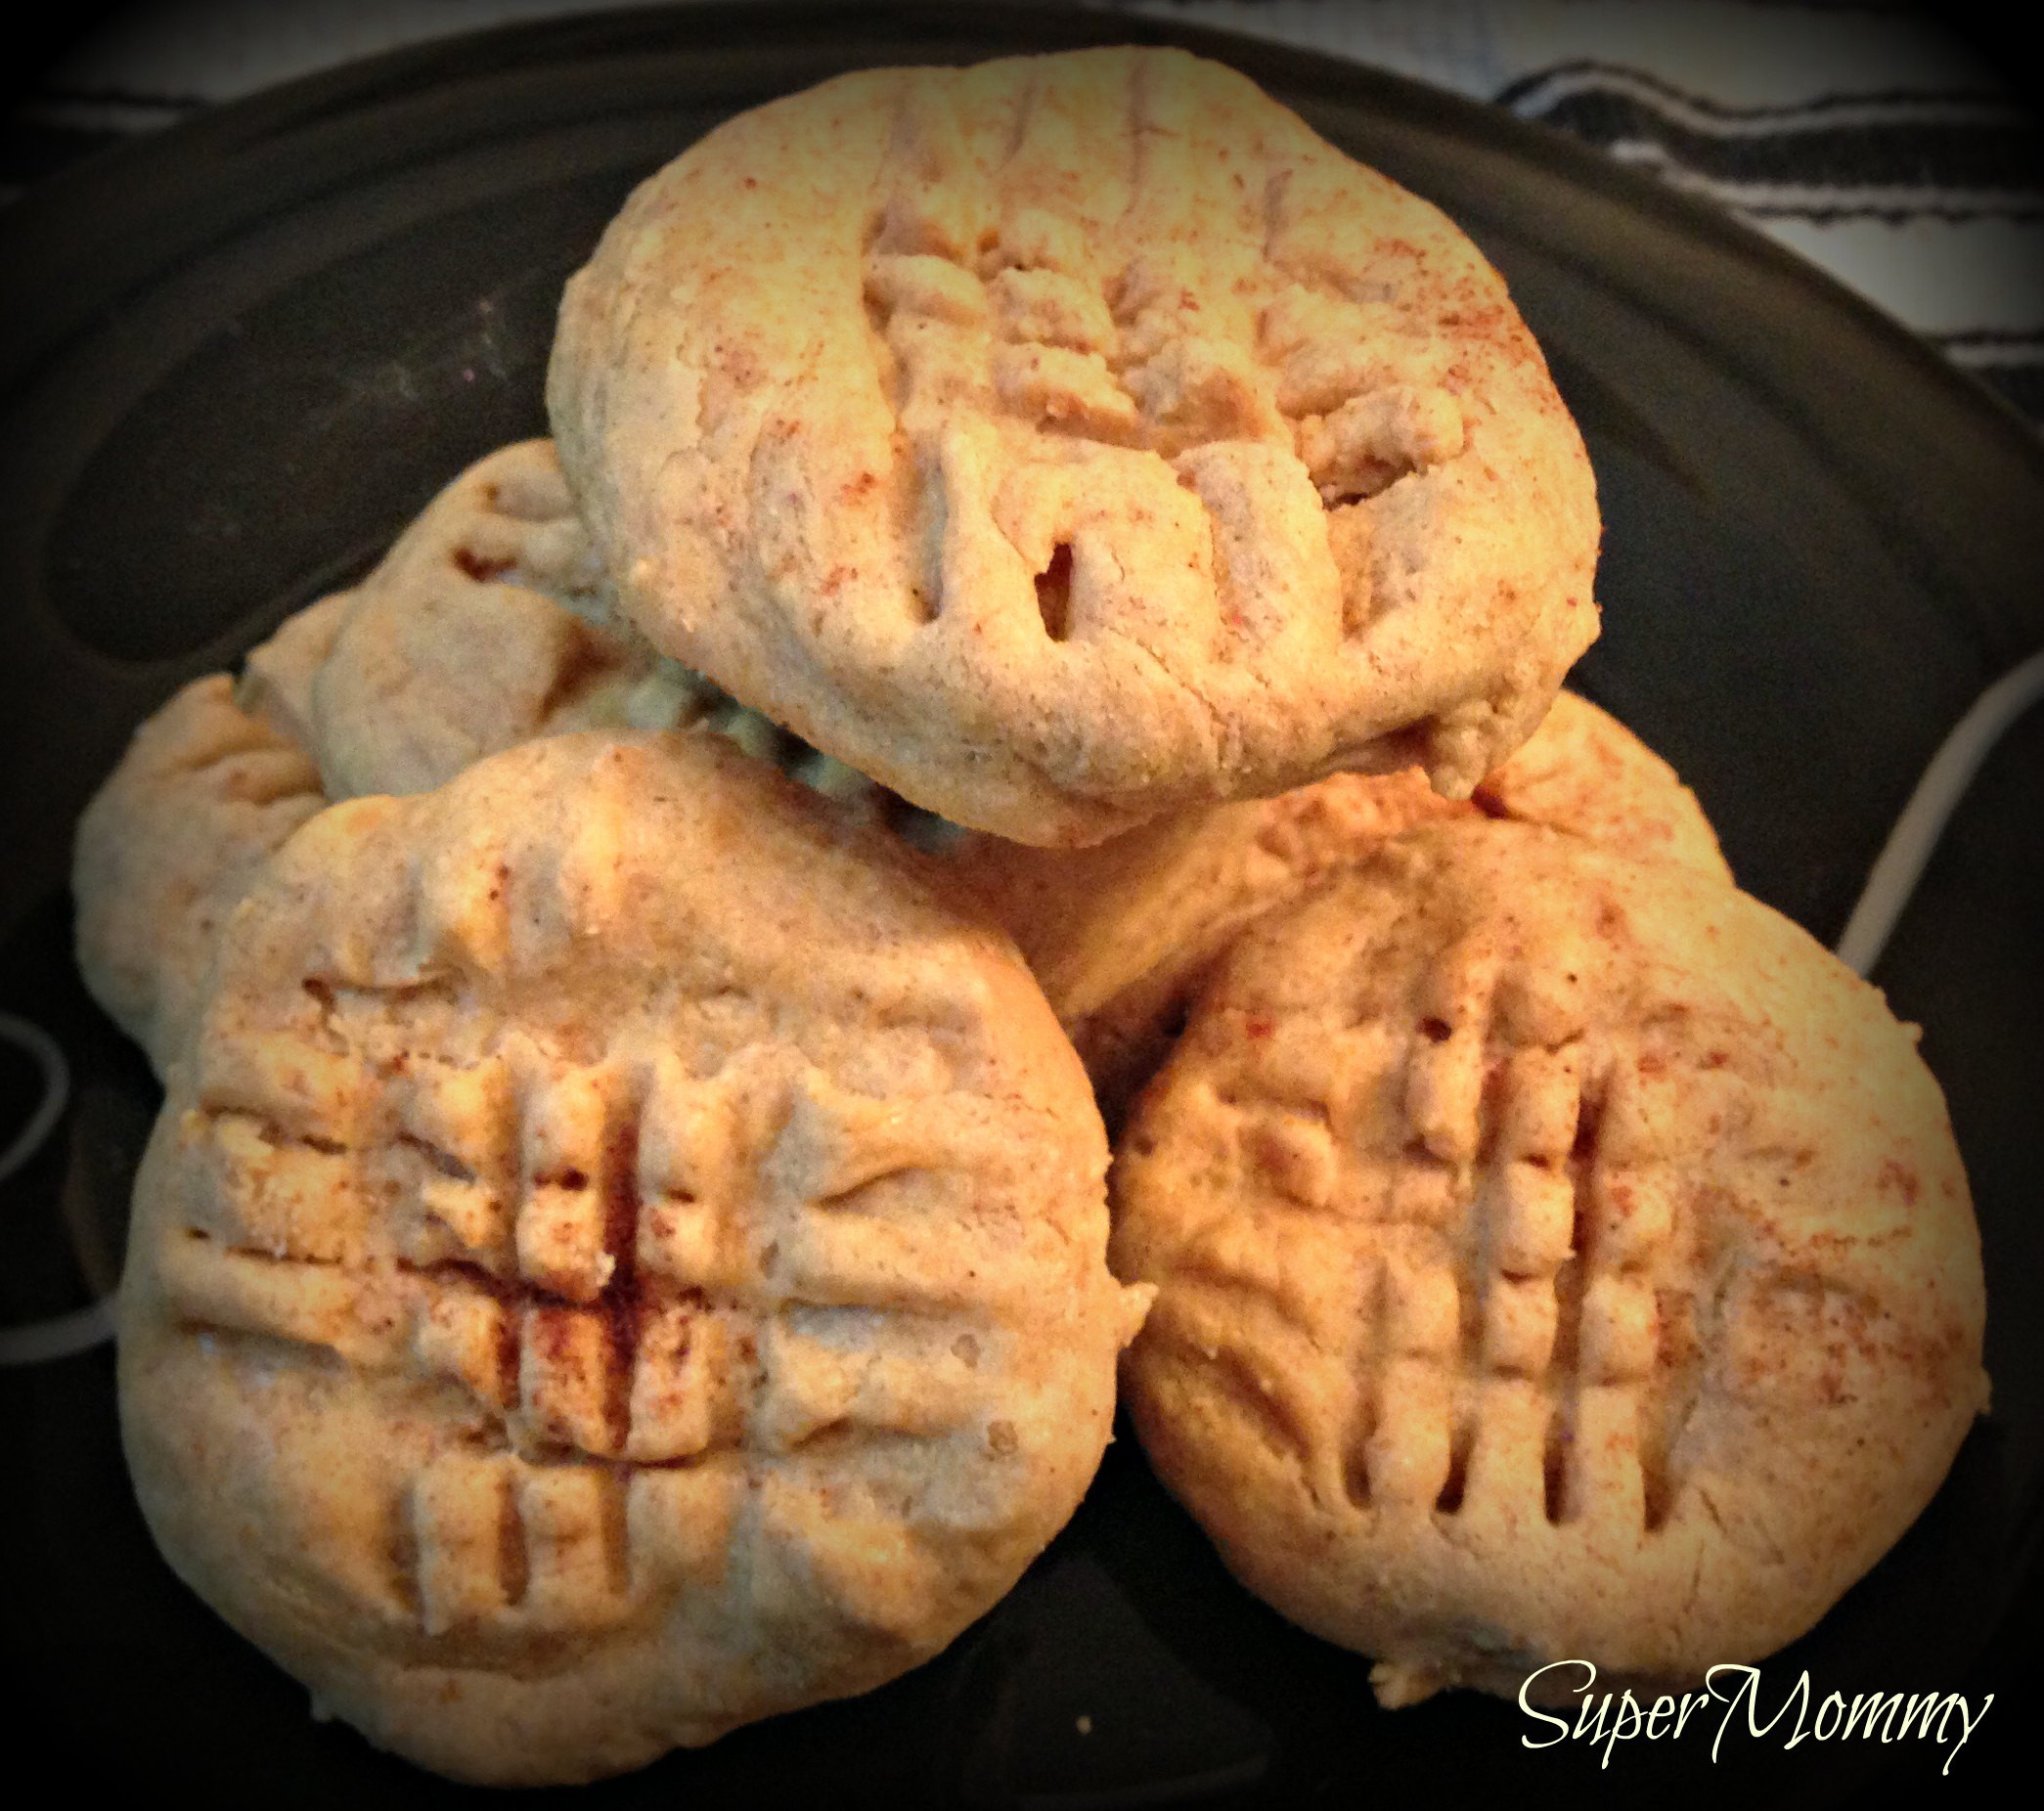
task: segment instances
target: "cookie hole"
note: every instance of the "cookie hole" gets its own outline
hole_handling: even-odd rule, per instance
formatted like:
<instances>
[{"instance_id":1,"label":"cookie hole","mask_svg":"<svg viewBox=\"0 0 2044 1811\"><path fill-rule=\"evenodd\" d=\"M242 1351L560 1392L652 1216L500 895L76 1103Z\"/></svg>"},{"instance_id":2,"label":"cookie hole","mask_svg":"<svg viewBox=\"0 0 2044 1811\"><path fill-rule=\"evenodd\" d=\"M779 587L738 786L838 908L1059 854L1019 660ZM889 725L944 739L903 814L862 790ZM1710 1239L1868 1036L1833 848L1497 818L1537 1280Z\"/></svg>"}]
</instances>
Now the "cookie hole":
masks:
<instances>
[{"instance_id":1,"label":"cookie hole","mask_svg":"<svg viewBox=\"0 0 2044 1811\"><path fill-rule=\"evenodd\" d=\"M1073 560L1070 544L1060 544L1054 549L1046 569L1036 575L1035 584L1038 606L1047 640L1062 643L1068 637Z\"/></svg>"},{"instance_id":2,"label":"cookie hole","mask_svg":"<svg viewBox=\"0 0 2044 1811\"><path fill-rule=\"evenodd\" d=\"M1457 1514L1463 1505L1476 1431L1474 1421L1465 1416L1457 1420L1451 1435L1447 1471L1435 1504L1436 1513L1445 1515Z\"/></svg>"},{"instance_id":3,"label":"cookie hole","mask_svg":"<svg viewBox=\"0 0 2044 1811\"><path fill-rule=\"evenodd\" d=\"M499 1503L497 1559L502 1596L508 1607L515 1607L523 1603L529 1589L530 1569L526 1539L511 1475L508 1468L503 1479Z\"/></svg>"},{"instance_id":4,"label":"cookie hole","mask_svg":"<svg viewBox=\"0 0 2044 1811\"><path fill-rule=\"evenodd\" d=\"M477 583L489 583L510 570L515 562L511 557L482 555L463 546L452 553L452 563L467 576Z\"/></svg>"},{"instance_id":5,"label":"cookie hole","mask_svg":"<svg viewBox=\"0 0 2044 1811\"><path fill-rule=\"evenodd\" d=\"M1205 1377L1216 1392L1229 1398L1233 1407L1272 1452L1288 1458L1305 1456L1309 1448L1308 1436L1290 1406L1275 1393L1268 1380L1238 1352L1224 1349L1215 1357L1205 1359Z\"/></svg>"},{"instance_id":6,"label":"cookie hole","mask_svg":"<svg viewBox=\"0 0 2044 1811\"><path fill-rule=\"evenodd\" d=\"M1580 1359L1582 1303L1586 1281L1583 1260L1573 1255L1555 1271L1556 1324L1549 1364L1550 1373L1558 1378L1573 1378ZM1583 1234L1579 1213L1574 1238L1579 1239Z\"/></svg>"},{"instance_id":7,"label":"cookie hole","mask_svg":"<svg viewBox=\"0 0 2044 1811\"><path fill-rule=\"evenodd\" d=\"M1568 1484L1569 1451L1572 1441L1572 1432L1562 1412L1558 1408L1548 1422L1542 1456L1544 1515L1548 1524L1558 1525L1566 1520L1568 1509Z\"/></svg>"},{"instance_id":8,"label":"cookie hole","mask_svg":"<svg viewBox=\"0 0 2044 1811\"><path fill-rule=\"evenodd\" d=\"M1571 1148L1571 1159L1579 1164L1592 1164L1596 1158L1601 1123L1602 1100L1599 1096L1585 1092L1579 1103L1576 1129Z\"/></svg>"},{"instance_id":9,"label":"cookie hole","mask_svg":"<svg viewBox=\"0 0 2044 1811\"><path fill-rule=\"evenodd\" d=\"M334 1157L346 1155L348 1147L333 1137L308 1131L292 1130L274 1121L258 1121L255 1134L265 1143L275 1148L293 1147Z\"/></svg>"},{"instance_id":10,"label":"cookie hole","mask_svg":"<svg viewBox=\"0 0 2044 1811\"><path fill-rule=\"evenodd\" d=\"M1435 719L1424 718L1389 733L1380 740L1379 748L1383 758L1382 771L1389 773L1411 767L1427 767L1427 755L1432 751L1438 726Z\"/></svg>"},{"instance_id":11,"label":"cookie hole","mask_svg":"<svg viewBox=\"0 0 2044 1811\"><path fill-rule=\"evenodd\" d=\"M519 1403L522 1354L520 1317L511 1311L499 1316L496 1327L495 1354L499 1402L506 1405ZM523 1579L521 1569L517 1593L510 1595L509 1601L514 1602L522 1595ZM520 1545L520 1568L524 1564Z\"/></svg>"},{"instance_id":12,"label":"cookie hole","mask_svg":"<svg viewBox=\"0 0 2044 1811\"><path fill-rule=\"evenodd\" d=\"M589 1175L584 1171L573 1167L556 1171L537 1174L532 1178L535 1185L556 1187L571 1191L583 1190L589 1186Z\"/></svg>"},{"instance_id":13,"label":"cookie hole","mask_svg":"<svg viewBox=\"0 0 2044 1811\"><path fill-rule=\"evenodd\" d=\"M1446 1041L1451 1035L1451 1029L1447 1022L1439 1018L1427 1018L1421 1022L1420 1029L1421 1033L1429 1041L1439 1044Z\"/></svg>"},{"instance_id":14,"label":"cookie hole","mask_svg":"<svg viewBox=\"0 0 2044 1811\"><path fill-rule=\"evenodd\" d=\"M609 1319L610 1369L606 1381L605 1418L617 1450L622 1451L630 1442L632 1386L642 1335L644 1305L641 1300L636 1265L638 1229L644 1206L639 1189L640 1126L636 1111L619 1116L608 1128L602 1162L603 1245L612 1266L604 1298Z\"/></svg>"},{"instance_id":15,"label":"cookie hole","mask_svg":"<svg viewBox=\"0 0 2044 1811\"><path fill-rule=\"evenodd\" d=\"M1367 1511L1371 1504L1371 1487L1366 1449L1358 1445L1350 1451L1344 1465L1342 1479L1345 1496L1351 1505L1359 1510Z\"/></svg>"},{"instance_id":16,"label":"cookie hole","mask_svg":"<svg viewBox=\"0 0 2044 1811\"><path fill-rule=\"evenodd\" d=\"M1372 1489L1368 1458L1368 1442L1376 1431L1380 1405L1371 1395L1360 1404L1355 1423L1349 1432L1342 1473L1343 1489L1348 1500L1355 1509L1367 1511L1371 1505Z\"/></svg>"},{"instance_id":17,"label":"cookie hole","mask_svg":"<svg viewBox=\"0 0 2044 1811\"><path fill-rule=\"evenodd\" d=\"M1322 481L1315 475L1315 485L1325 510L1332 511L1370 502L1399 480L1418 468L1408 463L1383 459L1372 459L1345 472L1341 477Z\"/></svg>"},{"instance_id":18,"label":"cookie hole","mask_svg":"<svg viewBox=\"0 0 2044 1811\"><path fill-rule=\"evenodd\" d=\"M1647 1533L1659 1532L1669 1520L1675 1495L1673 1482L1662 1454L1644 1451L1641 1456L1641 1476L1644 1528Z\"/></svg>"}]
</instances>

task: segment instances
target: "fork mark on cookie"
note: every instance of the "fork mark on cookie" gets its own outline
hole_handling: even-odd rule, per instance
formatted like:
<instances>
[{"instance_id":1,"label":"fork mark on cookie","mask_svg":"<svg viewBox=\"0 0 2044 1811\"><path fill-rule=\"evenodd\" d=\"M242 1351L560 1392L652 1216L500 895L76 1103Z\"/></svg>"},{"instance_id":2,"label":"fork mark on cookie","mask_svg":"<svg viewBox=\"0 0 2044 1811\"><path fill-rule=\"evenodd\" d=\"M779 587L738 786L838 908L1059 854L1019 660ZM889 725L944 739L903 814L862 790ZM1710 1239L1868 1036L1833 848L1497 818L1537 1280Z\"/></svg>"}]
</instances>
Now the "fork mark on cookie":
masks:
<instances>
[{"instance_id":1,"label":"fork mark on cookie","mask_svg":"<svg viewBox=\"0 0 2044 1811\"><path fill-rule=\"evenodd\" d=\"M916 588L928 623L994 587L1016 596L992 609L1019 615L1032 582L1051 644L1124 629L1117 613L1073 602L1070 527L1062 587L1048 553L1023 573L998 557L992 572L963 550L955 527L987 505L945 442L961 420L987 423L1017 480L1093 449L1155 455L1166 462L1264 446L1320 499L1310 521L1267 480L1244 489L1232 509L1180 464L1179 472L1225 534L1261 550L1297 544L1308 568L1332 572L1366 528L1343 516L1403 476L1454 459L1463 447L1462 414L1447 390L1408 376L1412 359L1395 349L1403 321L1298 283L1266 254L1281 236L1286 179L1267 161L1229 193L1188 178L1181 140L1196 124L1172 112L1183 98L1135 74L1122 100L1132 167L1121 220L1089 236L1073 212L1090 178L1071 97L1036 81L1017 100L1013 133L991 170L975 164L959 98L940 81L910 80L902 91L865 262L864 287L876 362L920 478L936 571ZM1339 583L1313 583L1259 611L1268 574L1234 576L1232 561L1206 561L1205 640L1262 643L1300 619L1328 616L1352 636L1367 622L1366 580L1333 605ZM1239 214L1244 247L1232 295L1163 249L1119 253L1114 244L1200 244L1222 256L1230 214ZM1104 524L1106 555L1126 566L1154 537L1138 508L1127 522ZM1144 499L1167 477L1148 464L1114 468ZM1189 524L1163 537L1174 551L1205 540ZM1177 558L1157 547L1141 559Z\"/></svg>"},{"instance_id":2,"label":"fork mark on cookie","mask_svg":"<svg viewBox=\"0 0 2044 1811\"><path fill-rule=\"evenodd\" d=\"M1422 1501L1443 1516L1466 1514L1529 1491L1551 1523L1618 1516L1653 1532L1666 1524L1678 1491L1671 1456L1697 1387L1693 1290L1676 1213L1680 1190L1671 1167L1671 1082L1630 1048L1587 1041L1570 982L1533 976L1475 942L1453 948L1430 974L1411 1035L1384 1085L1407 1137L1375 1160L1355 1146L1355 1107L1302 1106L1318 1083L1289 1072L1289 1045L1261 1046L1240 1086L1214 1105L1234 1117L1233 1146L1255 1212L1214 1220L1176 1259L1174 1274L1194 1295L1215 1291L1337 1339L1291 1248L1304 1234L1272 1237L1269 1215L1366 1218L1372 1225L1348 1313L1356 1386L1338 1459L1343 1492L1364 1514ZM1545 1430L1522 1442L1517 1423Z\"/></svg>"},{"instance_id":3,"label":"fork mark on cookie","mask_svg":"<svg viewBox=\"0 0 2044 1811\"><path fill-rule=\"evenodd\" d=\"M989 1441L989 1368L1008 1362L1001 1292L1037 1287L996 1248L1012 1229L955 1234L950 1213L987 1166L1013 1162L1006 1105L962 1094L945 1043L958 1009L914 997L884 1003L856 1062L827 1039L813 1053L716 1015L717 1000L649 1005L705 1035L702 1050L585 1038L568 1054L525 1030L477 1030L493 996L449 973L426 985L332 983L289 999L289 1029L230 1041L178 1127L181 1148L208 1178L203 1218L167 1243L160 1271L180 1321L196 1333L277 1343L315 1368L340 1361L408 1394L434 1388L463 1450L412 1477L391 1511L392 1592L429 1631L511 1617L546 1619L578 1595L613 1612L626 1594L627 1521L641 1472L782 1460L836 1467L872 1441ZM473 902L453 868L429 867L410 921L422 948L438 941L436 914ZM933 1094L873 1098L869 1064ZM494 962L505 938L467 939Z\"/></svg>"}]
</instances>

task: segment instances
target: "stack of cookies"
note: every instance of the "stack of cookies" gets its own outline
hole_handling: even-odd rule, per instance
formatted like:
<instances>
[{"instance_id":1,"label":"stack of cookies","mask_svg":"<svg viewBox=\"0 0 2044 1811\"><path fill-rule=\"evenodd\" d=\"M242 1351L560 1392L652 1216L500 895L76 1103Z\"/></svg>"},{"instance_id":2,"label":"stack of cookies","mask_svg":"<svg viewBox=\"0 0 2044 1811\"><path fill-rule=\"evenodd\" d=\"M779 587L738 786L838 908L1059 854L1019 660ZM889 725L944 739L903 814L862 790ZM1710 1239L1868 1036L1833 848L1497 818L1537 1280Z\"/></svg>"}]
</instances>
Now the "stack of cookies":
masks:
<instances>
[{"instance_id":1,"label":"stack of cookies","mask_svg":"<svg viewBox=\"0 0 2044 1811\"><path fill-rule=\"evenodd\" d=\"M139 1179L120 1316L121 1417L137 1492L164 1555L198 1592L373 1741L454 1777L503 1783L593 1779L775 1712L869 1688L933 1655L1001 1596L1076 1507L1107 1443L1119 1385L1152 1464L1245 1583L1305 1626L1373 1656L1388 1705L1456 1684L1506 1693L1564 1656L1656 1687L1771 1651L1818 1618L1930 1499L1984 1395L1978 1239L1940 1095L1879 995L1733 883L1701 808L1664 762L1561 682L1595 634L1596 500L1582 444L1499 277L1438 211L1337 153L1236 74L1178 53L1130 50L849 76L729 121L638 190L565 294L547 397L555 438L504 449L454 479L362 584L290 619L240 674L197 681L144 727L79 827L79 958L98 998L149 1050L168 1096Z\"/></svg>"}]
</instances>

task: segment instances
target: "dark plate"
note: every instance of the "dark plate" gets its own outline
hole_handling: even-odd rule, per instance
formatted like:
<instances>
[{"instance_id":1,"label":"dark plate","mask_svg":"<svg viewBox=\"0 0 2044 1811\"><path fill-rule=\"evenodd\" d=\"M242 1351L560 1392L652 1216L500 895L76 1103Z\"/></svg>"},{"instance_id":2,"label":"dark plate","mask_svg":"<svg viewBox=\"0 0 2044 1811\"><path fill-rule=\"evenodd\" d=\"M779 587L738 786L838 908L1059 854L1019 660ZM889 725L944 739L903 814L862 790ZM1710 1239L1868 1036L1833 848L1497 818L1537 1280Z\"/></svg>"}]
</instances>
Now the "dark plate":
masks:
<instances>
[{"instance_id":1,"label":"dark plate","mask_svg":"<svg viewBox=\"0 0 2044 1811\"><path fill-rule=\"evenodd\" d=\"M1327 60L1115 18L900 7L882 13L748 8L575 19L412 50L262 95L67 174L0 220L1 735L8 737L0 914L0 1004L48 1024L70 1050L79 1091L64 1136L13 1184L0 1243L0 1313L49 1312L111 1277L131 1167L156 1096L71 975L64 884L70 824L136 721L189 676L230 662L286 611L353 573L467 460L543 426L539 384L558 288L634 181L733 110L862 64L963 61L1086 41L1178 37L1227 57L1340 144L1447 207L1505 271L1587 436L1605 500L1604 632L1578 681L1668 755L1703 795L1745 885L1830 940L1921 765L1977 689L2044 640L2044 454L2026 427L1888 322L1760 240L1572 144L1457 99ZM1392 1717L1372 1709L1363 1661L1292 1630L1233 1585L1124 1439L1075 1522L1011 1598L929 1667L868 1698L770 1722L595 1791L606 1802L1109 1805L1251 1790L1276 1801L1655 1794L1661 1800L1813 1803L1935 1781L1943 1750L1728 1735L1713 1764L1708 1728L1598 1759L1502 1703L1457 1695ZM1988 1645L2032 1558L2044 1472L2043 1215L2044 995L2035 940L2044 919L2044 717L2018 728L1961 813L1880 974L1899 1012L1922 1023L1975 1179L1990 1279L1995 1400L1935 1504L1888 1561L1763 1676L1768 1711L1807 1666L1816 1690L1996 1690L2001 1703L1951 1772L1985 1779L1983 1744L2022 1732L2014 1638ZM116 1448L106 1352L3 1380L6 1637L38 1684L33 1743L85 1771L187 1782L305 1806L443 1799L450 1789L306 1717L304 1694L211 1618L156 1561L128 1495Z\"/></svg>"}]
</instances>

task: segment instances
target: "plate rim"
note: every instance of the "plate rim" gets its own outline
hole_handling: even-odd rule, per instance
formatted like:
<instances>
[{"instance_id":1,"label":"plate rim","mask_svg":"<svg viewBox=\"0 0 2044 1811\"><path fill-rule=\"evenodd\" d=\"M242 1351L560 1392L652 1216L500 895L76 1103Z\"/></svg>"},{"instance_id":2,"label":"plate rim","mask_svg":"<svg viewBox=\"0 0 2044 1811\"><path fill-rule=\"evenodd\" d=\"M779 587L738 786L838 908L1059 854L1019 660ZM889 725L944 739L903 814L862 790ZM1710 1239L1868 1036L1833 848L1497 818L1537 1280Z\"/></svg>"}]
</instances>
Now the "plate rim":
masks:
<instances>
[{"instance_id":1,"label":"plate rim","mask_svg":"<svg viewBox=\"0 0 2044 1811\"><path fill-rule=\"evenodd\" d=\"M1949 391L1980 407L1980 425L2009 440L2008 452L2044 486L2044 435L2009 402L1878 304L1724 208L1625 164L1572 135L1469 95L1358 59L1213 25L1093 8L1075 1L976 0L962 26L958 9L937 0L879 0L853 8L822 0L689 0L689 4L625 6L492 24L381 51L287 79L96 152L35 183L0 214L0 319L21 321L20 305L53 287L36 263L79 237L81 219L128 248L134 283L156 268L144 228L169 211L140 204L144 191L199 179L216 192L231 191L234 163L274 151L292 133L440 85L435 77L474 74L545 65L577 46L620 50L622 37L722 39L702 48L746 48L743 38L822 32L867 39L885 30L902 39L979 31L1069 42L1175 45L1232 64L1269 66L1291 94L1346 86L1328 97L1354 106L1356 86L1396 100L1400 113L1458 137L1491 141L1516 160L1541 163L1572 187L1586 188L1803 291ZM0 340L0 400L25 377L19 347ZM55 348L33 346L34 364Z\"/></svg>"}]
</instances>

